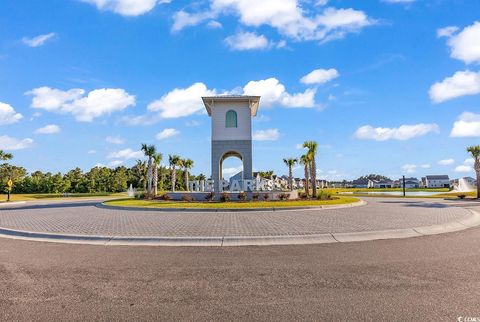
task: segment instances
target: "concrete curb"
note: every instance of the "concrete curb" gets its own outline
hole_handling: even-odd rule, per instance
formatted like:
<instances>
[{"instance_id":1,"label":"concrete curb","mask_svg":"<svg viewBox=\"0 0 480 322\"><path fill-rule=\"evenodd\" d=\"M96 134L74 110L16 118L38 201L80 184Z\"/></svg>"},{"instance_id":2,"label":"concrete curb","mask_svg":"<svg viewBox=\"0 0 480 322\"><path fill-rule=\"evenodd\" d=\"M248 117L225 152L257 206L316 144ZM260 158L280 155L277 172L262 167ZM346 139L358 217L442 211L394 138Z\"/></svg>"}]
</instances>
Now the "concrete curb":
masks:
<instances>
[{"instance_id":1,"label":"concrete curb","mask_svg":"<svg viewBox=\"0 0 480 322\"><path fill-rule=\"evenodd\" d=\"M373 231L331 233L311 235L290 235L268 236L234 236L212 237L178 237L144 236L92 236L34 232L0 228L0 237L33 241L112 246L214 246L218 247L225 246L255 246L278 245L292 245L338 243L354 242L417 237L454 232L480 226L480 214L470 209L470 217L447 223L437 225L400 229Z\"/></svg>"},{"instance_id":2,"label":"concrete curb","mask_svg":"<svg viewBox=\"0 0 480 322\"><path fill-rule=\"evenodd\" d=\"M26 201L17 201L15 202L1 202L0 204L0 208L4 206L11 206L23 204L26 204Z\"/></svg>"},{"instance_id":3,"label":"concrete curb","mask_svg":"<svg viewBox=\"0 0 480 322\"><path fill-rule=\"evenodd\" d=\"M267 211L271 212L276 211L292 211L315 210L337 209L348 208L366 205L367 201L361 200L354 203L346 204L332 205L316 206L294 207L287 207L265 208L224 208L220 209L202 208L155 208L137 207L115 206L108 205L104 203L100 203L96 205L97 208L113 210L138 211L163 212L212 212L216 213L229 212L252 212Z\"/></svg>"}]
</instances>

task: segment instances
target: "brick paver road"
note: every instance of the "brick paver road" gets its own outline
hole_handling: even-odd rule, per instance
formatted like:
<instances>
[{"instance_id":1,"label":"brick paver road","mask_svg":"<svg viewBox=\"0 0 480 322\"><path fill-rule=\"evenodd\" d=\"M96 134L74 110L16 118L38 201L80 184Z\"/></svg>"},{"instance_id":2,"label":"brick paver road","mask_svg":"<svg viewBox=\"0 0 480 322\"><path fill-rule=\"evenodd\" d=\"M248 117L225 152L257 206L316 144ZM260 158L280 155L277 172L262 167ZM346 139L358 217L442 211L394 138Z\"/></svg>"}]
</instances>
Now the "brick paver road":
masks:
<instances>
[{"instance_id":1,"label":"brick paver road","mask_svg":"<svg viewBox=\"0 0 480 322\"><path fill-rule=\"evenodd\" d=\"M351 232L407 228L440 224L461 219L470 215L469 211L452 203L441 200L421 199L368 198L368 204L363 206L339 209L326 209L287 211L233 212L164 212L103 209L95 206L98 202L86 201L43 204L29 204L5 207L0 206L0 227L28 231L62 233L80 235L123 236L196 237L300 235L328 233Z\"/></svg>"}]
</instances>

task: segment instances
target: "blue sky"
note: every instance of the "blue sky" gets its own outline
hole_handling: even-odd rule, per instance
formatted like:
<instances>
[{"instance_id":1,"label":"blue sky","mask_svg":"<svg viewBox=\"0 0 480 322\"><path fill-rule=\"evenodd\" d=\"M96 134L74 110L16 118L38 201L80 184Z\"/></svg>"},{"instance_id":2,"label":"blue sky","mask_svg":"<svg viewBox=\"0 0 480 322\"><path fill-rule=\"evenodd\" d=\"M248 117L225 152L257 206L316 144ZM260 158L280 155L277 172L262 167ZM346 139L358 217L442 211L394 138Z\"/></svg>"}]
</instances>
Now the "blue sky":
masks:
<instances>
[{"instance_id":1,"label":"blue sky","mask_svg":"<svg viewBox=\"0 0 480 322\"><path fill-rule=\"evenodd\" d=\"M316 140L320 146L318 157L319 176L328 179L351 179L367 173L378 173L393 177L402 175L449 174L452 178L473 174L465 147L480 142L480 2L469 0L371 0L364 1L320 0L201 0L197 1L115 0L68 0L26 1L4 0L0 4L0 148L15 153L14 163L30 170L65 171L76 166L87 169L97 164L110 166L134 164L141 143L154 143L165 156L173 152L195 160L194 172L210 174L210 120L203 110L200 95L229 93L262 95L260 110L254 124L254 169L286 173L282 158L302 155L297 145L305 140ZM226 165L233 173L239 162L229 161ZM302 170L296 168L296 175L301 176Z\"/></svg>"}]
</instances>

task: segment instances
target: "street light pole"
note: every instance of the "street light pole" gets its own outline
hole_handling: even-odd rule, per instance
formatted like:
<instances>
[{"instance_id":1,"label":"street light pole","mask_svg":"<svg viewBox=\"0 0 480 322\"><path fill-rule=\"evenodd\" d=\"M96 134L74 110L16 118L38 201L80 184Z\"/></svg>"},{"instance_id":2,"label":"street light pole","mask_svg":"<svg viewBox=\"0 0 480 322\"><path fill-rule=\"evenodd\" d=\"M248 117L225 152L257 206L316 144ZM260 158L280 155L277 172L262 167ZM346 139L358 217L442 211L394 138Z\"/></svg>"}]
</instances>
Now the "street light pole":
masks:
<instances>
[{"instance_id":1,"label":"street light pole","mask_svg":"<svg viewBox=\"0 0 480 322\"><path fill-rule=\"evenodd\" d=\"M405 180L405 175L403 175L403 197L406 197L406 193Z\"/></svg>"}]
</instances>

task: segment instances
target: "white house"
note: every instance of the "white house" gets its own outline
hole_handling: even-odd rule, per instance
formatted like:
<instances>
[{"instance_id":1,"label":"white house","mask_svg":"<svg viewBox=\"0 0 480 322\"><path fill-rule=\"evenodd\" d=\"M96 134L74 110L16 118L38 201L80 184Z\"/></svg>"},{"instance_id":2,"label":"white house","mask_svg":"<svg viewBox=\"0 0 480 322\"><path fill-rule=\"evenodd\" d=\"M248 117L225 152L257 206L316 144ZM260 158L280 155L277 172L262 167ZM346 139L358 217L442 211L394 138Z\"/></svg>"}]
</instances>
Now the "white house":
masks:
<instances>
[{"instance_id":1,"label":"white house","mask_svg":"<svg viewBox=\"0 0 480 322\"><path fill-rule=\"evenodd\" d=\"M427 188L450 188L450 180L448 175L428 175L425 177L424 186Z\"/></svg>"},{"instance_id":2,"label":"white house","mask_svg":"<svg viewBox=\"0 0 480 322\"><path fill-rule=\"evenodd\" d=\"M406 189L419 188L420 186L420 181L416 178L410 177L412 178L405 178L405 187ZM403 188L403 178L399 180L399 187L402 188Z\"/></svg>"}]
</instances>

